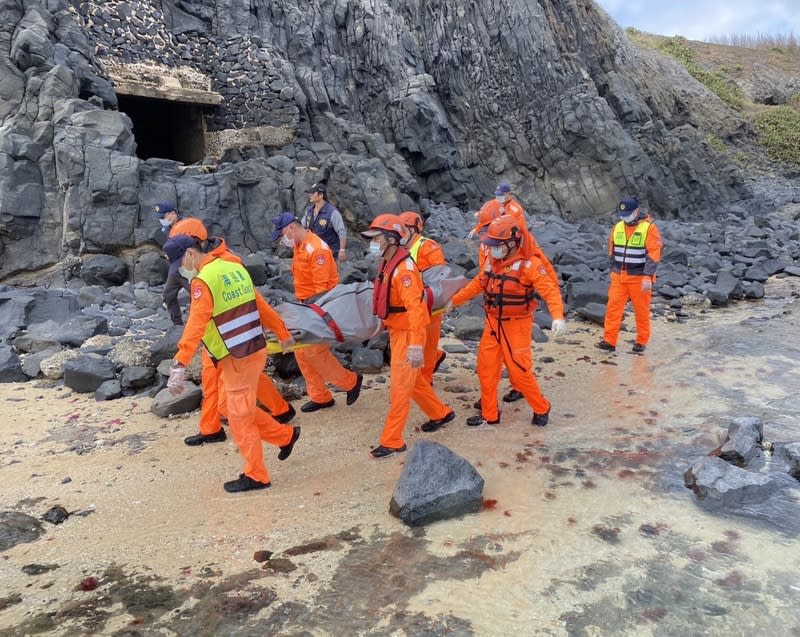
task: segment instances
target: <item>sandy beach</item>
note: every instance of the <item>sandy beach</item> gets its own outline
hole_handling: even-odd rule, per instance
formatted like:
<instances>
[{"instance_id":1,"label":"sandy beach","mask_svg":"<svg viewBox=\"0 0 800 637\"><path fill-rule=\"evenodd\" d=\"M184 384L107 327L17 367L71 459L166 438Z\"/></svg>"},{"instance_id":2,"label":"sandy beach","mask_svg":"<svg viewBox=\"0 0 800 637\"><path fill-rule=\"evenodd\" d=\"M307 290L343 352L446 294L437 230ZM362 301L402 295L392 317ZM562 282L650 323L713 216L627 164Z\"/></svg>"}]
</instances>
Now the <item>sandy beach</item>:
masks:
<instances>
[{"instance_id":1,"label":"sandy beach","mask_svg":"<svg viewBox=\"0 0 800 637\"><path fill-rule=\"evenodd\" d=\"M755 341L767 336L746 322L755 316L771 317L770 339L797 332L793 280L772 283L767 301L698 314L682 323L667 313L654 321L654 339L645 356L629 354L631 334L624 334L618 353L608 355L594 348L600 327L572 320L566 338L534 346L540 383L554 406L549 427L533 428L525 401L505 405L499 427L468 428L463 424L479 395L472 354L450 354L434 385L458 417L440 432L424 435L418 427L426 418L414 407L407 427L407 444L426 438L444 444L476 466L486 481L483 512L413 530L388 514L389 499L402 469L403 455L376 462L367 452L376 444L387 405L386 374L367 376L360 400L349 408L338 393L336 408L297 417L303 435L289 460L277 462L277 448L264 447L273 487L263 491L228 495L221 484L239 474L242 462L232 441L189 448L182 439L196 431L197 413L166 419L155 418L145 395L104 402L38 381L0 386L2 511L24 513L38 519L52 506L61 505L71 514L61 525L41 521L41 536L0 553L0 635L50 634L55 635L456 635L675 634L684 627L710 622L710 631L742 626L755 602L784 628L800 625L800 612L785 596L795 585L780 574L797 571L800 561L789 537L774 528L739 519L724 519L700 512L679 480L691 459L683 454L717 446L730 417L749 412L776 423L769 435L797 432L797 345L784 341L784 349L738 355L712 343L716 335L751 329ZM648 581L663 595L678 586L692 599L646 598ZM256 562L258 551L272 552L271 560Z\"/></svg>"}]
</instances>

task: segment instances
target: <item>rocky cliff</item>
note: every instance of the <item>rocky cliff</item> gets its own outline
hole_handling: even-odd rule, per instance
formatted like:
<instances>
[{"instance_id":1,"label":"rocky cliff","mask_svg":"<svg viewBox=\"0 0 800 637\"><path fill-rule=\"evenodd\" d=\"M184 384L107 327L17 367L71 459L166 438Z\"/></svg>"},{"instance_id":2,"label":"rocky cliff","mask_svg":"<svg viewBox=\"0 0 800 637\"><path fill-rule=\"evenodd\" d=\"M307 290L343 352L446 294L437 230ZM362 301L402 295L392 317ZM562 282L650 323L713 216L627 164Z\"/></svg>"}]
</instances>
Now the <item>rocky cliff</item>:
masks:
<instances>
[{"instance_id":1,"label":"rocky cliff","mask_svg":"<svg viewBox=\"0 0 800 637\"><path fill-rule=\"evenodd\" d=\"M283 209L301 209L307 185L323 178L350 224L361 225L377 212L429 207L433 201L474 210L500 179L510 180L531 213L554 213L573 220L607 214L622 193L634 192L662 216L711 215L751 196L738 169L705 141L708 134L732 144L745 143L751 131L739 116L667 58L638 51L590 0L253 0L134 0L128 1L0 0L0 277L53 264L68 255L120 251L150 243L156 226L150 210L156 199L176 199L181 209L203 218L237 247L255 250L268 246L268 219ZM154 122L126 115L120 89L132 71L142 86L127 95L199 104L206 159L190 164L154 157L141 159L141 128ZM175 74L175 91L148 86L143 68L152 68L156 83ZM205 87L183 85L180 75L204 78Z\"/></svg>"}]
</instances>

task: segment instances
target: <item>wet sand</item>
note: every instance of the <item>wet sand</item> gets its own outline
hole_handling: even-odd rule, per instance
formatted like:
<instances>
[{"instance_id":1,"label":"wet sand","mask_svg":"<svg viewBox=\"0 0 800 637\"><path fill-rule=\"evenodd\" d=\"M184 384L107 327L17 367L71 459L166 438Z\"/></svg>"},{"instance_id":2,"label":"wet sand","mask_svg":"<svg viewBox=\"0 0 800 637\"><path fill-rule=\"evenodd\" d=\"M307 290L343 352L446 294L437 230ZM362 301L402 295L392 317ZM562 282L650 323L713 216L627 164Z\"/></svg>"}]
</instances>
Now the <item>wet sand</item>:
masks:
<instances>
[{"instance_id":1,"label":"wet sand","mask_svg":"<svg viewBox=\"0 0 800 637\"><path fill-rule=\"evenodd\" d=\"M423 438L441 442L474 464L485 479L486 508L480 513L414 530L387 514L392 491L402 469L403 455L376 462L367 453L377 442L388 401L381 375L368 376L359 402L347 408L340 393L335 409L297 416L304 431L290 460L277 462L277 448L264 447L273 487L261 492L228 495L221 486L242 470L233 441L188 448L182 439L196 431L197 413L165 420L150 414L150 399L140 396L104 403L38 382L0 385L0 476L3 486L0 510L26 513L36 518L56 504L72 513L62 525L43 522L43 536L0 552L0 634L105 635L466 635L745 634L751 629L785 635L800 630L796 573L800 562L791 533L759 522L704 513L680 480L693 458L719 444L730 418L747 414L765 419L767 438L800 440L800 410L795 283L788 279L770 283L768 301L701 313L682 324L669 315L654 319L654 339L645 356L630 355L631 333L623 334L616 355L595 350L601 328L573 320L564 339L534 346L540 384L554 405L548 428L533 428L525 401L503 406L501 425L475 429L463 425L479 395L472 354L451 354L436 378L435 389L456 410L457 419L433 435L418 430L425 417L413 407L407 430L407 444ZM263 550L275 553L268 562L256 562L254 553ZM34 576L30 565L58 566Z\"/></svg>"}]
</instances>

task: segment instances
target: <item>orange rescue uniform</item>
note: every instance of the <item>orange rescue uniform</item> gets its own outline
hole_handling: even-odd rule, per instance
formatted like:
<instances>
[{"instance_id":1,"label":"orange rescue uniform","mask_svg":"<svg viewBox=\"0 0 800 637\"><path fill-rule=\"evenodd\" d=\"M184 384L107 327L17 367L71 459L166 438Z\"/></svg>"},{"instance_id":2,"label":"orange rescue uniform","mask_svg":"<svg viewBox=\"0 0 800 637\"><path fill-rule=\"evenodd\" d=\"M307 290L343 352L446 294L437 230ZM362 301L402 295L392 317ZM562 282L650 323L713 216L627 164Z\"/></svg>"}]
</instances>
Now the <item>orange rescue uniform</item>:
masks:
<instances>
[{"instance_id":1,"label":"orange rescue uniform","mask_svg":"<svg viewBox=\"0 0 800 637\"><path fill-rule=\"evenodd\" d=\"M199 425L199 432L204 435L212 435L220 430L220 416L227 418L226 395L221 379L218 367L214 363L205 348L201 348L201 381L203 396ZM258 379L257 400L274 416L284 414L289 411L290 406L280 393L269 376L263 370ZM237 263L241 263L241 259L227 249L218 256L223 260ZM264 315L261 322L266 322ZM266 320L272 320L271 315Z\"/></svg>"},{"instance_id":2,"label":"orange rescue uniform","mask_svg":"<svg viewBox=\"0 0 800 637\"><path fill-rule=\"evenodd\" d=\"M321 238L308 230L303 242L295 246L292 264L292 271L296 296L299 301L306 302L318 295L327 292L338 284L338 270L330 248ZM328 344L320 344L296 349L295 358L306 382L306 388L310 400L316 403L327 403L334 398L325 383L328 382L341 389L348 391L355 388L358 381L357 374L345 368L331 352Z\"/></svg>"},{"instance_id":3,"label":"orange rescue uniform","mask_svg":"<svg viewBox=\"0 0 800 637\"><path fill-rule=\"evenodd\" d=\"M291 441L295 429L291 426L279 424L270 415L256 407L258 379L263 375L267 353L266 346L240 359L230 354L217 362L217 368L226 391L226 403L231 434L245 462L243 473L254 480L265 483L271 482L263 458L262 440L277 446L287 446ZM214 299L210 289L200 278L194 278L191 283L191 303L187 322L180 340L174 360L184 366L188 365L194 353L201 342L214 311ZM261 323L274 332L282 340L288 340L290 335L279 315L270 307L257 291L255 299ZM199 270L216 259L223 258L228 251L224 241L220 239L219 245L206 255L200 263Z\"/></svg>"},{"instance_id":4,"label":"orange rescue uniform","mask_svg":"<svg viewBox=\"0 0 800 637\"><path fill-rule=\"evenodd\" d=\"M401 449L405 444L403 434L410 409L412 398L431 421L441 419L452 411L438 397L431 385L421 374L421 369L414 369L407 361L408 346L424 346L427 328L430 322L430 314L423 296L423 286L420 272L410 257L403 260L395 269L389 282L389 304L390 312L383 322L389 333L391 353L390 374L390 404L379 444L390 449ZM381 263L381 271L388 265L384 259Z\"/></svg>"},{"instance_id":5,"label":"orange rescue uniform","mask_svg":"<svg viewBox=\"0 0 800 637\"><path fill-rule=\"evenodd\" d=\"M424 363L420 373L429 383L433 383L433 371L439 359L443 353L438 347L444 313L431 314L431 320L427 328L424 352ZM442 248L438 242L420 235L407 247L419 270L423 272L431 267L439 265L447 265Z\"/></svg>"},{"instance_id":6,"label":"orange rescue uniform","mask_svg":"<svg viewBox=\"0 0 800 637\"><path fill-rule=\"evenodd\" d=\"M609 254L611 262L611 272L606 313L604 324L604 340L612 346L616 346L623 318L626 304L629 299L633 308L636 326L636 343L644 346L648 343L651 333L650 303L657 265L661 258L662 240L659 231L649 215L634 225L623 224L627 242L631 242L633 235L637 232L647 231L644 241L645 261L643 265L627 266L629 248L620 248L615 259L614 235L617 225L612 231L609 241Z\"/></svg>"},{"instance_id":7,"label":"orange rescue uniform","mask_svg":"<svg viewBox=\"0 0 800 637\"><path fill-rule=\"evenodd\" d=\"M546 302L554 320L564 319L564 310L559 288L554 284L542 262L534 257L528 258L518 251L508 259L499 261L489 258L482 270L470 283L452 298L453 306L461 305L483 292L486 320L480 342L477 360L477 370L481 391L481 415L488 421L497 421L499 417L497 390L503 366L507 367L512 386L522 393L535 414L544 414L550 411L550 403L542 394L533 371L532 344L533 317L536 307L533 292L537 292Z\"/></svg>"}]
</instances>

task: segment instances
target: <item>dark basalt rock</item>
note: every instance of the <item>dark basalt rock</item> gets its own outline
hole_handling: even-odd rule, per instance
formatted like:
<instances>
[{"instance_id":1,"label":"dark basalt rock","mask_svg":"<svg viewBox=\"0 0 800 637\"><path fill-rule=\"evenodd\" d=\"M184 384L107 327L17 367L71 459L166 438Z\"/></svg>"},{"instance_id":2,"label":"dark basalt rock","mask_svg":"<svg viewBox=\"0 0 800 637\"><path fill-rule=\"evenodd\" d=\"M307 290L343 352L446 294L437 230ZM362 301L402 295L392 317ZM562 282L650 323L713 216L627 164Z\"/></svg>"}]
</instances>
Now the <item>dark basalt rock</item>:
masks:
<instances>
[{"instance_id":1,"label":"dark basalt rock","mask_svg":"<svg viewBox=\"0 0 800 637\"><path fill-rule=\"evenodd\" d=\"M472 465L443 445L422 439L413 445L407 456L402 473L394 490L389 511L410 526L421 526L432 522L479 511L484 503L482 496L484 481Z\"/></svg>"}]
</instances>

